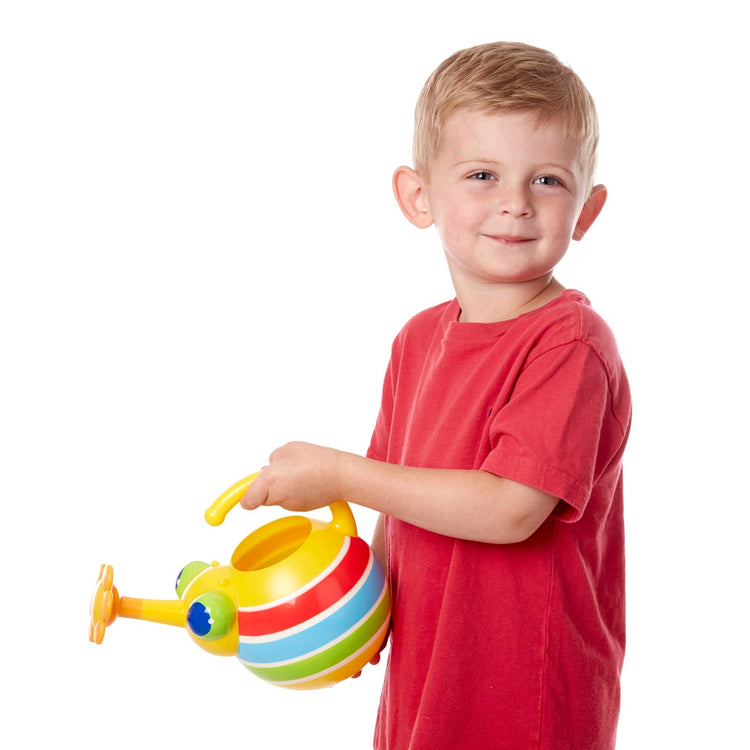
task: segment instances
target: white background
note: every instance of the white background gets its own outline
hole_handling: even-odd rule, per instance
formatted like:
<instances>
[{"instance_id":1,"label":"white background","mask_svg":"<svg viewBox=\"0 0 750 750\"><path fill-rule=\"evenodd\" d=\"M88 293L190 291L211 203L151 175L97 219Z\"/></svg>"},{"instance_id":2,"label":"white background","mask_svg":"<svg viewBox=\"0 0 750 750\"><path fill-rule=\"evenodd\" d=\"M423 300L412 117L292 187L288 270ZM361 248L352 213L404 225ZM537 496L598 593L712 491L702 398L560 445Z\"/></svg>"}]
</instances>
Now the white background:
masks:
<instances>
[{"instance_id":1,"label":"white background","mask_svg":"<svg viewBox=\"0 0 750 750\"><path fill-rule=\"evenodd\" d=\"M558 275L564 284L584 290L615 330L631 377L636 417L627 458L629 640L618 748L748 748L748 560L746 303L748 163L746 26L735 3L433 2L131 2L17 2L0 9L0 274L2 519L0 523L2 683L12 691L0 706L2 733L21 732L13 747L37 747L71 739L77 748L200 747L216 742L268 747L369 748L383 667L367 669L362 679L315 693L286 692L261 683L234 661L204 654L177 628L118 619L99 648L86 642L89 597L101 562L113 563L116 584L123 595L171 599L175 574L189 559L227 560L240 537L275 514L233 512L218 530L205 525L202 512L223 489L262 464L277 444L300 438L362 453L369 442L391 339L410 314L452 295L436 235L407 225L390 195L391 170L409 160L412 108L423 81L437 64L456 49L495 39L522 40L551 49L578 71L597 99L603 132L599 177L610 188L610 202L584 243L574 243ZM374 518L355 508L362 535L369 538Z\"/></svg>"}]
</instances>

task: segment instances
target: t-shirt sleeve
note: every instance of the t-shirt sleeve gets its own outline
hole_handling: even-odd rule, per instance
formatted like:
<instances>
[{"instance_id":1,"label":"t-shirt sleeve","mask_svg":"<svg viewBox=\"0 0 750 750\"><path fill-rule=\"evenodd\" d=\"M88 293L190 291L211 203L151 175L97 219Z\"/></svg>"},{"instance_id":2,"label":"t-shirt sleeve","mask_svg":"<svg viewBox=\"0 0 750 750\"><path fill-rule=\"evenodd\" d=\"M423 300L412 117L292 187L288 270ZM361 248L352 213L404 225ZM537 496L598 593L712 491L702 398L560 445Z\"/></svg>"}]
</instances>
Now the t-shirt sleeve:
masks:
<instances>
[{"instance_id":1,"label":"t-shirt sleeve","mask_svg":"<svg viewBox=\"0 0 750 750\"><path fill-rule=\"evenodd\" d=\"M611 391L606 369L598 354L589 344L577 340L551 348L528 362L520 374L508 402L498 409L490 426L490 451L481 468L492 473L545 491L562 500L554 515L563 521L575 521L583 514L598 475L612 458L611 451L622 442L622 427L611 410Z\"/></svg>"}]
</instances>

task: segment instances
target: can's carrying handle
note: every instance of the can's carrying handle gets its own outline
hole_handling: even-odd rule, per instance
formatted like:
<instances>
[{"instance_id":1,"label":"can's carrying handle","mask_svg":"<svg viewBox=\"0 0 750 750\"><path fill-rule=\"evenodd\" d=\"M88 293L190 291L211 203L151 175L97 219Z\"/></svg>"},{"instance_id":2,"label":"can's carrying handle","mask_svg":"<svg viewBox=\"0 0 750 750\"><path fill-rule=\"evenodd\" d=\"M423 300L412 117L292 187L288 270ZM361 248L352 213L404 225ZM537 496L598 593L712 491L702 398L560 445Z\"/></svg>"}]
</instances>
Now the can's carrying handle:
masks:
<instances>
[{"instance_id":1,"label":"can's carrying handle","mask_svg":"<svg viewBox=\"0 0 750 750\"><path fill-rule=\"evenodd\" d=\"M215 526L221 525L229 511L238 504L253 481L259 476L260 472L256 472L234 484L219 496L206 511L204 515L205 519L210 525Z\"/></svg>"},{"instance_id":2,"label":"can's carrying handle","mask_svg":"<svg viewBox=\"0 0 750 750\"><path fill-rule=\"evenodd\" d=\"M238 504L253 481L259 476L260 472L256 472L234 484L218 497L206 511L204 517L209 525L216 526L222 524L228 512ZM356 521L347 502L337 501L329 505L332 516L332 525L343 534L352 537L357 537Z\"/></svg>"}]
</instances>

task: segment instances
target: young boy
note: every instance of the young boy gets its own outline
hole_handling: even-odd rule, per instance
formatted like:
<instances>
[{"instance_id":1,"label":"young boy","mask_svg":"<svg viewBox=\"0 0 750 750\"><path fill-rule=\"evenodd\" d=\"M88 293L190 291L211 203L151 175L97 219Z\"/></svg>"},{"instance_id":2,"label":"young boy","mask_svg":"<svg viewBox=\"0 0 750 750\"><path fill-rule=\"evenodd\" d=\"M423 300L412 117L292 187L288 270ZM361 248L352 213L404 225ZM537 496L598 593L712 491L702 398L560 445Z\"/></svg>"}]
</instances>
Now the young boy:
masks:
<instances>
[{"instance_id":1,"label":"young boy","mask_svg":"<svg viewBox=\"0 0 750 750\"><path fill-rule=\"evenodd\" d=\"M436 225L448 263L457 298L414 316L396 338L385 380L381 406L367 458L308 444L291 443L274 452L267 467L242 500L247 509L270 503L305 512L343 498L380 512L374 543L386 566L394 599L390 651L373 746L379 750L532 750L603 750L614 747L625 636L622 458L629 430L631 405L627 381L612 334L581 293L565 289L552 275L572 239L581 240L604 206L606 189L593 183L598 133L594 102L577 76L548 52L521 44L497 43L461 51L440 65L425 85L417 106L413 169L401 166L394 175L395 196L408 220L420 228Z\"/></svg>"}]
</instances>

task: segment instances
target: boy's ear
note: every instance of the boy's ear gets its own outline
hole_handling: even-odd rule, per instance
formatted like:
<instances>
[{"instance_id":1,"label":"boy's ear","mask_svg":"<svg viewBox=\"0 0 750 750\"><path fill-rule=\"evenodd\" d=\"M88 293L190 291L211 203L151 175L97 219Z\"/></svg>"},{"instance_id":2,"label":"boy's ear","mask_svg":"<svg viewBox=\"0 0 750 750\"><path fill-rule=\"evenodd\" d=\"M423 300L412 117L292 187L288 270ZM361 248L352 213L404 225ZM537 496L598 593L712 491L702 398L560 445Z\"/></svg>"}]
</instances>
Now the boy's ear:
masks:
<instances>
[{"instance_id":1,"label":"boy's ear","mask_svg":"<svg viewBox=\"0 0 750 750\"><path fill-rule=\"evenodd\" d=\"M427 228L434 222L427 201L426 191L422 179L416 171L409 167L402 166L395 170L393 178L393 190L397 201L403 213L412 224L419 228Z\"/></svg>"},{"instance_id":2,"label":"boy's ear","mask_svg":"<svg viewBox=\"0 0 750 750\"><path fill-rule=\"evenodd\" d=\"M603 208L607 198L607 188L603 185L596 185L593 188L581 211L573 233L573 240L581 240L594 222Z\"/></svg>"}]
</instances>

